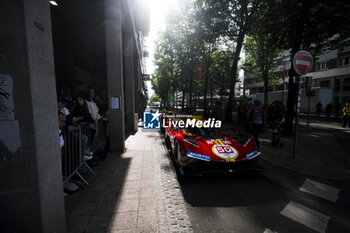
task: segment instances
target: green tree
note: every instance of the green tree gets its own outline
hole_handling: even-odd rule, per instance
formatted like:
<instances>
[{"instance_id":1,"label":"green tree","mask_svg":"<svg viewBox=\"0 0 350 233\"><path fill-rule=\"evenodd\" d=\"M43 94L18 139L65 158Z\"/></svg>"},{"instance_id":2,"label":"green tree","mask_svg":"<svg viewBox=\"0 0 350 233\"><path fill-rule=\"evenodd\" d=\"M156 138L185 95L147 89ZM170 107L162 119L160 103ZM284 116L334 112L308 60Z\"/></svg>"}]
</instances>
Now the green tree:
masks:
<instances>
[{"instance_id":1,"label":"green tree","mask_svg":"<svg viewBox=\"0 0 350 233\"><path fill-rule=\"evenodd\" d=\"M161 101L160 97L156 94L155 93L150 97L150 101L153 102L161 102Z\"/></svg>"},{"instance_id":2,"label":"green tree","mask_svg":"<svg viewBox=\"0 0 350 233\"><path fill-rule=\"evenodd\" d=\"M253 17L260 6L261 0L226 0L220 1L210 0L206 0L207 3L215 8L216 13L214 16L216 20L226 22L222 24L225 28L225 33L223 36L227 38L230 41L235 43L235 50L231 52L233 55L233 59L231 65L231 71L229 83L229 97L226 108L225 113L225 119L228 121L232 121L232 109L234 105L234 95L236 82L238 74L238 65L243 44L245 36L250 30L252 26Z\"/></svg>"}]
</instances>

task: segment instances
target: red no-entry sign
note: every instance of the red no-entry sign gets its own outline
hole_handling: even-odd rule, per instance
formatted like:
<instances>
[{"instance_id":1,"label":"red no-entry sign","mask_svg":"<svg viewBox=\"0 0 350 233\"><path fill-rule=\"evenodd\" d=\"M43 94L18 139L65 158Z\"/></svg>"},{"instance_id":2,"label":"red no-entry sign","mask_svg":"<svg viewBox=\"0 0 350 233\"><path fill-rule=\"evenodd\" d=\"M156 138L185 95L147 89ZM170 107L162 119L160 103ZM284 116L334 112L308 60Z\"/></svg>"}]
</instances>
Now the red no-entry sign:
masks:
<instances>
[{"instance_id":1,"label":"red no-entry sign","mask_svg":"<svg viewBox=\"0 0 350 233\"><path fill-rule=\"evenodd\" d=\"M311 54L307 51L303 50L299 50L295 55L293 61L293 66L295 71L300 75L304 75L308 73L312 68L313 62L313 58Z\"/></svg>"}]
</instances>

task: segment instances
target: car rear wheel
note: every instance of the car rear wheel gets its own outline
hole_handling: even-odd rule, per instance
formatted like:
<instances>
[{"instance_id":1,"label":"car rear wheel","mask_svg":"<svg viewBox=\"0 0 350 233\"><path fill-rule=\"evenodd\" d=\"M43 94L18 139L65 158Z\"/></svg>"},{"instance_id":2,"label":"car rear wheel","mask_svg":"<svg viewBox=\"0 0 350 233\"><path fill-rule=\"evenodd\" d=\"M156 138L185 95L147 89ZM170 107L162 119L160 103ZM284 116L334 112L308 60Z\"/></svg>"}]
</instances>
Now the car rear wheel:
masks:
<instances>
[{"instance_id":1,"label":"car rear wheel","mask_svg":"<svg viewBox=\"0 0 350 233\"><path fill-rule=\"evenodd\" d=\"M178 142L179 141L175 140L174 145L174 149L172 155L173 153L173 157L177 170L179 166L179 162L178 160L180 151L179 147Z\"/></svg>"}]
</instances>

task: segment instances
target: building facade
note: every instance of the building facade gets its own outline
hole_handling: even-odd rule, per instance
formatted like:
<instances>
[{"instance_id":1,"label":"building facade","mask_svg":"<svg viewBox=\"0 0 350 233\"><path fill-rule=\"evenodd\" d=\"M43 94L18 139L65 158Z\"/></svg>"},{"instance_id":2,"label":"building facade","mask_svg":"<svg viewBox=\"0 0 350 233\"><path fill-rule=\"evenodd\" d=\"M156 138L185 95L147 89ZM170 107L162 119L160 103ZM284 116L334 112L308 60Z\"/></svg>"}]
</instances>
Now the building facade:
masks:
<instances>
[{"instance_id":1,"label":"building facade","mask_svg":"<svg viewBox=\"0 0 350 233\"><path fill-rule=\"evenodd\" d=\"M344 40L344 46L341 48L335 48L325 47L321 50L321 54L316 57L312 70L312 71L306 75L312 78L311 89L313 90L311 98L311 108L313 109L315 104L320 100L324 107L330 102L334 103L338 102L343 105L350 100L350 39ZM289 71L291 67L290 54L288 53L283 57L277 58L277 63L278 65L274 71L274 76L278 78L277 84L269 87L269 103L270 103L276 100L282 100L283 95L284 104L286 104L287 98L289 75ZM243 88L245 91L245 95L249 98L263 100L263 95L264 89L263 82L254 77L249 76L249 74L245 74ZM302 97L302 109L305 108L306 103L303 99L306 99L305 92L303 91ZM282 70L284 70L285 81L282 80Z\"/></svg>"},{"instance_id":2,"label":"building facade","mask_svg":"<svg viewBox=\"0 0 350 233\"><path fill-rule=\"evenodd\" d=\"M125 133L135 131L135 117L142 112L146 105L147 89L142 80L142 74L145 70L143 38L149 32L149 10L141 1L133 0L70 0L50 1L53 5L47 0L24 1L2 0L0 4L0 154L0 232L53 232L62 233L66 232L65 213L62 180L61 154L59 142L58 125L57 94L68 92L75 94L84 92L88 89L95 89L105 100L109 107L109 133L111 151L124 151ZM119 100L117 107L111 109L110 100Z\"/></svg>"}]
</instances>

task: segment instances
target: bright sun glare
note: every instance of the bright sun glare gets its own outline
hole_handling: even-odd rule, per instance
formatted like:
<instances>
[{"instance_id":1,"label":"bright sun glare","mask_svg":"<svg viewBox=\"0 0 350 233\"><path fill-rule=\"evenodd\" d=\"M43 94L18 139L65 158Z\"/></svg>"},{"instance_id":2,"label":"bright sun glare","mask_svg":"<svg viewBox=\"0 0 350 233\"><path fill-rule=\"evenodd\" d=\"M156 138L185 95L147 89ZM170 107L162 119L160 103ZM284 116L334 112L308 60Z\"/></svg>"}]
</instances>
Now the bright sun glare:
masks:
<instances>
[{"instance_id":1,"label":"bright sun glare","mask_svg":"<svg viewBox=\"0 0 350 233\"><path fill-rule=\"evenodd\" d=\"M166 13L171 9L177 7L178 1L180 0L142 0L148 3L151 11L150 18L150 28L149 37L146 38L145 43L148 49L149 53L149 57L147 60L146 64L147 74L153 74L155 68L153 64L153 61L155 49L155 42L160 35L161 32L165 30ZM148 82L149 95L152 96L153 92L150 82Z\"/></svg>"}]
</instances>

